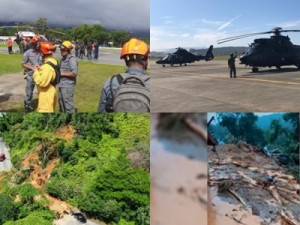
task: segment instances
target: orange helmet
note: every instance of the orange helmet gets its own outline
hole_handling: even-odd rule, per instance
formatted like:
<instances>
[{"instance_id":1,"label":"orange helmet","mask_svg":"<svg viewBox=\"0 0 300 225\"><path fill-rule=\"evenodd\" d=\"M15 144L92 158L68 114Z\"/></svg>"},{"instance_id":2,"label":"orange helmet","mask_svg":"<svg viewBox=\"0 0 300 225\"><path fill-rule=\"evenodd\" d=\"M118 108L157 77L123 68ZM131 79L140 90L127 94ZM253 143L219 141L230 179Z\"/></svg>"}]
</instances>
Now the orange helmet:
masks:
<instances>
[{"instance_id":1,"label":"orange helmet","mask_svg":"<svg viewBox=\"0 0 300 225\"><path fill-rule=\"evenodd\" d=\"M123 45L120 58L122 59L129 60L136 60L146 58L148 57L150 52L149 49L148 45L144 42L135 38L131 38L130 40Z\"/></svg>"},{"instance_id":2,"label":"orange helmet","mask_svg":"<svg viewBox=\"0 0 300 225\"><path fill-rule=\"evenodd\" d=\"M50 42L41 42L40 46L40 50L41 50L43 54L51 54L55 52L56 50L56 46L54 45Z\"/></svg>"},{"instance_id":3,"label":"orange helmet","mask_svg":"<svg viewBox=\"0 0 300 225\"><path fill-rule=\"evenodd\" d=\"M41 39L37 36L35 36L31 38L31 43L33 44L37 44L40 40Z\"/></svg>"},{"instance_id":4,"label":"orange helmet","mask_svg":"<svg viewBox=\"0 0 300 225\"><path fill-rule=\"evenodd\" d=\"M60 45L60 49L66 49L71 50L73 47L72 43L69 41L65 41Z\"/></svg>"}]
</instances>

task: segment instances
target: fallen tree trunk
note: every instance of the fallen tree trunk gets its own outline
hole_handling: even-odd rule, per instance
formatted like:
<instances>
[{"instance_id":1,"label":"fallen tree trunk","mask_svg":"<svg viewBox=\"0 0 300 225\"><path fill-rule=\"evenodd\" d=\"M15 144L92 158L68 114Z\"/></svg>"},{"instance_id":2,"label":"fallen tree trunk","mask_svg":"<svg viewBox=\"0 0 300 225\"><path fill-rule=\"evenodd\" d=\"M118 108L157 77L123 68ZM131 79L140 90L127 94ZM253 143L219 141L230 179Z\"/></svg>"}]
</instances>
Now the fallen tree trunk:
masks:
<instances>
[{"instance_id":1,"label":"fallen tree trunk","mask_svg":"<svg viewBox=\"0 0 300 225\"><path fill-rule=\"evenodd\" d=\"M280 209L279 211L282 218L282 219L290 225L299 225L299 222L295 220L292 213L286 208L283 205L279 195L274 186L270 186L269 189L273 197L275 198L279 205Z\"/></svg>"}]
</instances>

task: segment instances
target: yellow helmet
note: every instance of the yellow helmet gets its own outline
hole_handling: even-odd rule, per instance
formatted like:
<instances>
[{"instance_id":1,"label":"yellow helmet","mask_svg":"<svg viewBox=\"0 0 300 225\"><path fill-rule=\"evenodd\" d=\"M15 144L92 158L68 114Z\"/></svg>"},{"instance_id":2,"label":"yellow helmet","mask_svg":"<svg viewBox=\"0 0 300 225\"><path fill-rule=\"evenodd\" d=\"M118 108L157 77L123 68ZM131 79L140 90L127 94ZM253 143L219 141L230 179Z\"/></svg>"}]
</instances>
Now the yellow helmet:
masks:
<instances>
[{"instance_id":1,"label":"yellow helmet","mask_svg":"<svg viewBox=\"0 0 300 225\"><path fill-rule=\"evenodd\" d=\"M135 38L131 38L130 40L123 45L120 58L122 59L129 60L136 60L148 57L150 52L149 49L148 45L144 42Z\"/></svg>"},{"instance_id":2,"label":"yellow helmet","mask_svg":"<svg viewBox=\"0 0 300 225\"><path fill-rule=\"evenodd\" d=\"M65 49L72 50L73 48L73 46L71 42L66 40L67 41L65 41L60 45L60 49Z\"/></svg>"}]
</instances>

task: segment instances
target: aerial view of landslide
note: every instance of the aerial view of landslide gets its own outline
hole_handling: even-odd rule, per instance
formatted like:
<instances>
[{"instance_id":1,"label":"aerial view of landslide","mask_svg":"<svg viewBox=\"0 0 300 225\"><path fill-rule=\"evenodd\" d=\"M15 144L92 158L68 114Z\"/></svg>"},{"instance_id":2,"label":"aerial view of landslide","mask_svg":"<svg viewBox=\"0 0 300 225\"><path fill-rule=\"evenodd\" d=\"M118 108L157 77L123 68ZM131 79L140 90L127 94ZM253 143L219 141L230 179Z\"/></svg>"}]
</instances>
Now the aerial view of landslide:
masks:
<instances>
[{"instance_id":1,"label":"aerial view of landslide","mask_svg":"<svg viewBox=\"0 0 300 225\"><path fill-rule=\"evenodd\" d=\"M140 224L149 225L150 183L150 156L149 152L150 120L149 114L98 114L89 113L67 114L45 114L31 113L26 115L19 113L0 114L0 153L5 154L6 158L0 161L0 225L78 225L82 224L91 225L104 225L108 224L125 225Z\"/></svg>"},{"instance_id":2,"label":"aerial view of landslide","mask_svg":"<svg viewBox=\"0 0 300 225\"><path fill-rule=\"evenodd\" d=\"M212 147L209 152L209 181L210 213L210 224L227 225L241 224L248 225L300 225L300 210L299 183L293 176L289 175L286 167L267 155L258 147L240 141L236 144L225 144L216 146L216 152Z\"/></svg>"}]
</instances>

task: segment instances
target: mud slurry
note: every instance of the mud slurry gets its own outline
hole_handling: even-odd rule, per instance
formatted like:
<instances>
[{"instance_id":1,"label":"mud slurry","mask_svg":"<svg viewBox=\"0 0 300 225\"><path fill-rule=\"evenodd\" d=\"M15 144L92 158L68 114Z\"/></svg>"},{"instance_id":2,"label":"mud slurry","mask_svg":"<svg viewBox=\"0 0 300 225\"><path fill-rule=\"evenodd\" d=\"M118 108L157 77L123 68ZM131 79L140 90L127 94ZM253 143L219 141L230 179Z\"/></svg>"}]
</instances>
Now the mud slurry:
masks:
<instances>
[{"instance_id":1,"label":"mud slurry","mask_svg":"<svg viewBox=\"0 0 300 225\"><path fill-rule=\"evenodd\" d=\"M151 113L151 200L150 213L151 225L177 225L188 224L190 225L207 224L207 150L206 141L196 136L185 127L181 120L187 117L186 115L164 115L164 123L157 127L157 115Z\"/></svg>"},{"instance_id":2,"label":"mud slurry","mask_svg":"<svg viewBox=\"0 0 300 225\"><path fill-rule=\"evenodd\" d=\"M212 207L211 209L213 213L215 224L230 225L228 224L267 225L300 224L300 198L298 193L300 186L292 176L287 173L287 169L275 163L273 159L265 155L257 148L245 143L240 143L237 145L223 145L217 146L217 150L220 160L215 152L209 151L209 191ZM274 176L274 180L270 181L270 176Z\"/></svg>"}]
</instances>

